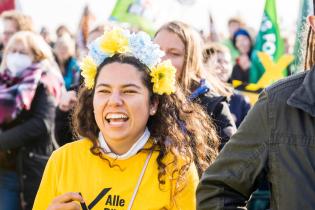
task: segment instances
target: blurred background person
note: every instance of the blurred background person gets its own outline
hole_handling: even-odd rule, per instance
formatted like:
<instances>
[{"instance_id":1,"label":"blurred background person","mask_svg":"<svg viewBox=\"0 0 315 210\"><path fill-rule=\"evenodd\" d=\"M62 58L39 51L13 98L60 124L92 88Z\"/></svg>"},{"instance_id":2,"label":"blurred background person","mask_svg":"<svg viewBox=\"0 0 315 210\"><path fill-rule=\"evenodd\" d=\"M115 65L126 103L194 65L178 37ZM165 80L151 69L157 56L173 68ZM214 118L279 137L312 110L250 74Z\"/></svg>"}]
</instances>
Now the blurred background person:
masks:
<instances>
[{"instance_id":1,"label":"blurred background person","mask_svg":"<svg viewBox=\"0 0 315 210\"><path fill-rule=\"evenodd\" d=\"M57 142L60 146L64 144L73 140L72 127L70 121L71 116L71 111L77 99L76 90L80 84L80 68L77 60L75 57L75 42L67 33L57 38L54 49L55 57L61 71L64 81L66 89L66 92L64 92L60 103L56 111L56 119L55 134Z\"/></svg>"},{"instance_id":2,"label":"blurred background person","mask_svg":"<svg viewBox=\"0 0 315 210\"><path fill-rule=\"evenodd\" d=\"M53 149L53 132L55 111L56 105L60 99L63 82L60 74L53 63L53 57L50 48L40 36L32 32L17 32L8 42L4 51L4 55L0 70L0 210L16 210L21 209L21 203L24 210L30 210L32 206L41 178L46 163Z\"/></svg>"},{"instance_id":3,"label":"blurred background person","mask_svg":"<svg viewBox=\"0 0 315 210\"><path fill-rule=\"evenodd\" d=\"M87 54L88 50L87 46L88 44L88 40L89 34L92 28L92 25L95 21L95 17L91 11L89 5L85 5L83 12L80 19L79 24L78 30L77 30L75 39L76 45L76 52L77 58L81 59L82 58Z\"/></svg>"},{"instance_id":4,"label":"blurred background person","mask_svg":"<svg viewBox=\"0 0 315 210\"><path fill-rule=\"evenodd\" d=\"M227 38L223 40L223 44L229 49L232 57L231 61L232 63L232 65L234 65L237 57L239 57L240 54L238 50L233 43L233 37L236 31L237 31L241 28L245 27L245 25L241 19L237 17L233 17L228 20L228 25L227 23L228 29L228 38Z\"/></svg>"},{"instance_id":5,"label":"blurred background person","mask_svg":"<svg viewBox=\"0 0 315 210\"><path fill-rule=\"evenodd\" d=\"M253 44L252 39L250 35L247 30L243 29L238 29L235 33L233 37L233 43L236 48L239 52L240 53L239 57L237 57L235 65L233 67L231 78L231 80L238 80L243 82L244 83L248 83L249 81L249 74L251 63L251 52L252 54Z\"/></svg>"},{"instance_id":6,"label":"blurred background person","mask_svg":"<svg viewBox=\"0 0 315 210\"><path fill-rule=\"evenodd\" d=\"M216 74L220 80L224 83L228 83L232 72L231 55L228 48L221 44L217 43L209 43L205 45L203 52L204 62L208 70ZM234 89L229 101L229 107L235 121L237 128L243 120L247 114L250 108L250 104L248 98L243 95L238 91Z\"/></svg>"},{"instance_id":7,"label":"blurred background person","mask_svg":"<svg viewBox=\"0 0 315 210\"><path fill-rule=\"evenodd\" d=\"M230 93L221 82L216 77L205 71L202 61L202 50L201 43L202 43L200 35L192 27L182 22L174 21L165 24L159 29L155 35L154 41L158 44L165 53L164 59L170 59L172 63L177 70L176 75L178 82L188 98L200 104L204 107L214 123L221 141L221 148L226 143L232 134L236 131L236 127L234 121L227 104L227 98L230 94Z\"/></svg>"},{"instance_id":8,"label":"blurred background person","mask_svg":"<svg viewBox=\"0 0 315 210\"><path fill-rule=\"evenodd\" d=\"M54 43L49 30L47 27L42 27L40 31L40 34L49 46L53 48L54 47Z\"/></svg>"},{"instance_id":9,"label":"blurred background person","mask_svg":"<svg viewBox=\"0 0 315 210\"><path fill-rule=\"evenodd\" d=\"M58 38L64 35L65 34L67 34L71 37L73 37L73 34L70 30L66 25L62 25L58 26L56 30L56 34L57 38Z\"/></svg>"},{"instance_id":10,"label":"blurred background person","mask_svg":"<svg viewBox=\"0 0 315 210\"><path fill-rule=\"evenodd\" d=\"M103 24L101 24L96 26L89 32L87 42L88 44L95 40L96 38L100 36L104 33L104 29L105 25Z\"/></svg>"},{"instance_id":11,"label":"blurred background person","mask_svg":"<svg viewBox=\"0 0 315 210\"><path fill-rule=\"evenodd\" d=\"M30 16L24 14L19 11L14 10L10 10L2 13L0 17L1 18L3 30L2 35L2 40L3 48L6 46L9 40L16 32L21 31L33 31L34 29L32 20ZM0 60L1 62L3 51L1 49Z\"/></svg>"}]
</instances>

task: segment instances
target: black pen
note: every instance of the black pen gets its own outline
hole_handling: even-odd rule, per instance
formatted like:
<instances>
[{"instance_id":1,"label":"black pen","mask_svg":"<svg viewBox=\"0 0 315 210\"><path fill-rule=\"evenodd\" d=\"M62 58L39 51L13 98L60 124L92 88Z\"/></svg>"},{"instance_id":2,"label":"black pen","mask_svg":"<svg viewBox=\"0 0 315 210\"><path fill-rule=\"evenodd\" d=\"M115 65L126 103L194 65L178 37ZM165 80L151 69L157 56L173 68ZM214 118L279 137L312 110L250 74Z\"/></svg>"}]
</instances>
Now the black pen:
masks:
<instances>
[{"instance_id":1,"label":"black pen","mask_svg":"<svg viewBox=\"0 0 315 210\"><path fill-rule=\"evenodd\" d=\"M83 201L84 202L80 202L82 210L89 210L89 209L86 204L84 200L83 198ZM82 198L84 197L82 195L80 191L79 194Z\"/></svg>"}]
</instances>

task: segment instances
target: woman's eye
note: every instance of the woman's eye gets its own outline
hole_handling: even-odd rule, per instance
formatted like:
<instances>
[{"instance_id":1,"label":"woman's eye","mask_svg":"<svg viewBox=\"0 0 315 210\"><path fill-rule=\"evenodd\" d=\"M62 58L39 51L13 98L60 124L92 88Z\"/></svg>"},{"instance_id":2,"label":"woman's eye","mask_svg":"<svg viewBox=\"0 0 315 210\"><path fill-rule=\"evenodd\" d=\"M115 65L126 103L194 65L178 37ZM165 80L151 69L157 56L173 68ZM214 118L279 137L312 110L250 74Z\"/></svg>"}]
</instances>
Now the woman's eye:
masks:
<instances>
[{"instance_id":1,"label":"woman's eye","mask_svg":"<svg viewBox=\"0 0 315 210\"><path fill-rule=\"evenodd\" d=\"M169 54L172 56L181 56L181 54L176 52L170 52Z\"/></svg>"},{"instance_id":2,"label":"woman's eye","mask_svg":"<svg viewBox=\"0 0 315 210\"><path fill-rule=\"evenodd\" d=\"M104 90L99 90L96 92L103 93L110 93L110 91L108 90L106 90L102 89Z\"/></svg>"},{"instance_id":3,"label":"woman's eye","mask_svg":"<svg viewBox=\"0 0 315 210\"><path fill-rule=\"evenodd\" d=\"M129 94L133 94L137 92L134 90L125 90L124 93Z\"/></svg>"}]
</instances>

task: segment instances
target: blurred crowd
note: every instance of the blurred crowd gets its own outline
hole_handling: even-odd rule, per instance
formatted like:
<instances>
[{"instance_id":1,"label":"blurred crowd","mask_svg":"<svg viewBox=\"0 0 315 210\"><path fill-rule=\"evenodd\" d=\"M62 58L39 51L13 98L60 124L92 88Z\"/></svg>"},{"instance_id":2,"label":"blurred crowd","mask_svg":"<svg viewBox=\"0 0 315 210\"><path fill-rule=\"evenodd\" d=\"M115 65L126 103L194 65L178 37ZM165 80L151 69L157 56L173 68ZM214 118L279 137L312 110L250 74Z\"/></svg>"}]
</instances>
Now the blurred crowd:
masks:
<instances>
[{"instance_id":1,"label":"blurred crowd","mask_svg":"<svg viewBox=\"0 0 315 210\"><path fill-rule=\"evenodd\" d=\"M31 17L18 11L6 11L1 14L1 22L3 29L0 35L1 39L0 65L0 210L6 210L31 209L36 195L47 160L53 151L70 142L80 139L73 126L72 119L73 110L78 101L78 91L83 82L80 66L80 61L88 52L88 45L103 33L105 29L121 25L119 23L109 22L77 32L70 31L65 25L60 25L54 33L44 26L39 32L34 29ZM213 31L209 34L202 33L187 24L175 21L167 23L156 32L153 39L165 53L164 59L169 59L178 71L177 81L188 99L201 105L213 122L216 132L219 137L221 150L244 120L252 105L247 97L240 91L234 89L231 83L235 79L248 84L255 33L241 18L233 17L227 23L229 33L227 37L221 37ZM262 178L259 190L253 194L252 199L248 206L252 209L269 209L269 190L266 181ZM81 21L82 27L88 23ZM199 169L200 176L203 170Z\"/></svg>"}]
</instances>

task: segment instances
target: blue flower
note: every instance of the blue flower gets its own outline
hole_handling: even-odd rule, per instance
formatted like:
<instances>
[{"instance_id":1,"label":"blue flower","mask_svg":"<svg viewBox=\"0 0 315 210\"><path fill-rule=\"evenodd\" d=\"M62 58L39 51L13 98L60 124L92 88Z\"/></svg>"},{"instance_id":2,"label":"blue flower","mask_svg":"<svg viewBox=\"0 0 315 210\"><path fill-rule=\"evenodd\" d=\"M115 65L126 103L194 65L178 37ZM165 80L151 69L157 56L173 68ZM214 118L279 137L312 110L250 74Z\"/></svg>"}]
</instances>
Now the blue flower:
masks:
<instances>
[{"instance_id":1,"label":"blue flower","mask_svg":"<svg viewBox=\"0 0 315 210\"><path fill-rule=\"evenodd\" d=\"M133 56L135 57L150 68L154 66L161 61L161 58L164 54L164 52L160 50L159 46L158 45L153 43L149 35L143 32L140 32L136 33L132 33L129 38L129 47Z\"/></svg>"},{"instance_id":2,"label":"blue flower","mask_svg":"<svg viewBox=\"0 0 315 210\"><path fill-rule=\"evenodd\" d=\"M89 51L88 55L93 58L93 59L97 65L98 67L105 59L105 58L109 57L108 55L102 52L99 46L100 46L100 39L101 41L100 37L98 38L90 44L89 45L88 47Z\"/></svg>"},{"instance_id":3,"label":"blue flower","mask_svg":"<svg viewBox=\"0 0 315 210\"><path fill-rule=\"evenodd\" d=\"M164 56L164 52L160 50L160 49L159 45L153 43L150 36L144 32L132 33L131 33L127 30L123 30L123 34L128 38L129 48L130 52L134 57L138 59L144 64L151 68L158 64L161 60L161 57ZM108 54L103 52L100 47L100 43L103 37L99 37L88 46L89 51L88 55L93 59L97 66L99 66L106 58L111 56Z\"/></svg>"}]
</instances>

